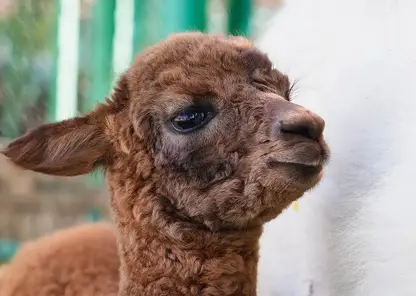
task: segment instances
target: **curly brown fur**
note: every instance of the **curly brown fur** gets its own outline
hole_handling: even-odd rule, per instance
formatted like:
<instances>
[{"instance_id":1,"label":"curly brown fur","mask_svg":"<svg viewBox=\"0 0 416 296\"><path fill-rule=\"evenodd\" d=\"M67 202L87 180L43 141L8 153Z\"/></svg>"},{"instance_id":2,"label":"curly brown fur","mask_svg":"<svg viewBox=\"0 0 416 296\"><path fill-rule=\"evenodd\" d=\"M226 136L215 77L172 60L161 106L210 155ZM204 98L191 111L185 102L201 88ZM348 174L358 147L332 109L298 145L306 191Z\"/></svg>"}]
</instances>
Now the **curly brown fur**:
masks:
<instances>
[{"instance_id":1,"label":"curly brown fur","mask_svg":"<svg viewBox=\"0 0 416 296\"><path fill-rule=\"evenodd\" d=\"M9 264L0 269L0 296L30 296L35 295L50 296L54 295L67 296L113 296L117 295L119 279L119 268L120 264L117 254L117 246L113 226L102 223L84 225L62 230L34 241L25 243L17 253Z\"/></svg>"},{"instance_id":2,"label":"curly brown fur","mask_svg":"<svg viewBox=\"0 0 416 296\"><path fill-rule=\"evenodd\" d=\"M121 266L120 296L231 295L256 295L256 280L258 256L258 244L263 224L274 218L290 204L319 182L329 152L323 138L324 121L315 114L289 101L290 85L288 78L273 67L267 57L244 38L209 35L198 33L184 33L173 35L143 52L120 79L111 99L86 115L58 123L48 124L34 130L12 142L3 153L21 167L44 173L69 176L85 173L96 167L104 168L111 195L111 206L118 231ZM212 118L197 129L187 133L175 129L172 118L179 120L204 115ZM189 112L189 106L200 109L200 114Z\"/></svg>"}]
</instances>

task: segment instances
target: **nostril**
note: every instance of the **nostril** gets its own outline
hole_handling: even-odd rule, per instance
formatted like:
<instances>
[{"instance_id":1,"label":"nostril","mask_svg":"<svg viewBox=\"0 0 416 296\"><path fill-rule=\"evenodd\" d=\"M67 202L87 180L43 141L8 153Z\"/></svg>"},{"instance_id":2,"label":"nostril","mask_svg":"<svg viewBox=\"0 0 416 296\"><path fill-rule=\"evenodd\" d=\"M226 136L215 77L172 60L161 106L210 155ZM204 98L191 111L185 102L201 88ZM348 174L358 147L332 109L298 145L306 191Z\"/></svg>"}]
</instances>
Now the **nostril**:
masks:
<instances>
[{"instance_id":1,"label":"nostril","mask_svg":"<svg viewBox=\"0 0 416 296\"><path fill-rule=\"evenodd\" d=\"M300 126L302 125L296 126L282 126L281 131L284 133L290 133L300 135L307 138L313 139L313 134L312 136L308 126Z\"/></svg>"},{"instance_id":2,"label":"nostril","mask_svg":"<svg viewBox=\"0 0 416 296\"><path fill-rule=\"evenodd\" d=\"M282 136L290 141L295 134L297 138L301 137L305 139L315 140L319 140L322 136L325 126L325 121L318 115L304 108L285 101L279 108L271 108L266 112L270 112L270 136L274 139L279 140ZM285 133L288 137L284 137Z\"/></svg>"},{"instance_id":3,"label":"nostril","mask_svg":"<svg viewBox=\"0 0 416 296\"><path fill-rule=\"evenodd\" d=\"M321 128L314 124L290 123L281 122L280 127L281 133L292 134L294 134L302 136L309 139L315 140L319 138L322 132L321 133Z\"/></svg>"}]
</instances>

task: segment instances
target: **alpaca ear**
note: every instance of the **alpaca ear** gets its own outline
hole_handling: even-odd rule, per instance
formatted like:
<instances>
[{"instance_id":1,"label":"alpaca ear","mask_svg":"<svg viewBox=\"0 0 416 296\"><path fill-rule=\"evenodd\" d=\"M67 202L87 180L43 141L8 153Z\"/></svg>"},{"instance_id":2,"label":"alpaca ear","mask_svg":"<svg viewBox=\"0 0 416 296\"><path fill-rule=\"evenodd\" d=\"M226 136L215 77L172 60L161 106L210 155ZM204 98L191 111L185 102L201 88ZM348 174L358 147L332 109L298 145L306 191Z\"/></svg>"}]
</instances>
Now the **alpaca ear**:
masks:
<instances>
[{"instance_id":1,"label":"alpaca ear","mask_svg":"<svg viewBox=\"0 0 416 296\"><path fill-rule=\"evenodd\" d=\"M23 168L38 172L52 175L67 176L72 176L84 174L90 172L100 165L105 165L111 144L104 131L104 114L101 119L95 113L89 113L88 115L74 118L55 123L45 124L30 131L13 141L1 152L11 160L15 164Z\"/></svg>"}]
</instances>

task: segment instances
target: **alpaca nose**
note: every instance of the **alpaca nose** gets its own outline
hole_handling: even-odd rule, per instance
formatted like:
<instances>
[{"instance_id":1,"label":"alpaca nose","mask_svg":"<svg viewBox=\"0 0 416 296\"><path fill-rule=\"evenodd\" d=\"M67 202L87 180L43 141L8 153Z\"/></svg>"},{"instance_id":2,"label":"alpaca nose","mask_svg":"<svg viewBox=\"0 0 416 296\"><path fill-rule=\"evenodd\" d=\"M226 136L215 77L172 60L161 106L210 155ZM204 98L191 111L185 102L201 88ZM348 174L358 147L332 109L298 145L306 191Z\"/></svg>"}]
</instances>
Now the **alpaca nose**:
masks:
<instances>
[{"instance_id":1,"label":"alpaca nose","mask_svg":"<svg viewBox=\"0 0 416 296\"><path fill-rule=\"evenodd\" d=\"M298 106L297 108L293 108L288 112L282 112L276 119L275 125L273 129L273 133L275 137L291 134L301 136L308 139L313 140L318 140L322 136L325 126L325 121L321 117L314 113L302 107Z\"/></svg>"},{"instance_id":2,"label":"alpaca nose","mask_svg":"<svg viewBox=\"0 0 416 296\"><path fill-rule=\"evenodd\" d=\"M308 110L304 110L288 118L284 119L279 122L280 128L280 132L284 134L294 134L299 135L312 140L316 140L320 138L323 133L325 125L325 121L319 116Z\"/></svg>"}]
</instances>

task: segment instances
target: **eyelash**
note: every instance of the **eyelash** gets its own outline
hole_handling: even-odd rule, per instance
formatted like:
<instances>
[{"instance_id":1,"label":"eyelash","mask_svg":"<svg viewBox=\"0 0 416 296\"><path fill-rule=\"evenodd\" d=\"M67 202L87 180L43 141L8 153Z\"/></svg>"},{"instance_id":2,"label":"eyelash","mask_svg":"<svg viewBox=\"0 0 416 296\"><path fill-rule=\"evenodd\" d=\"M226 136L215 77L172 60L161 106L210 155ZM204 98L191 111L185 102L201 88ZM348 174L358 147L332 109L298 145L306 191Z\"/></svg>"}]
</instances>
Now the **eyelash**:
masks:
<instances>
[{"instance_id":1,"label":"eyelash","mask_svg":"<svg viewBox=\"0 0 416 296\"><path fill-rule=\"evenodd\" d=\"M252 82L254 87L261 91L266 91L278 94L280 93L275 88L268 85L273 85L273 82L269 83L271 79L268 77L255 77ZM292 97L294 89L296 85L297 81L295 81L290 85L289 89L284 92L284 98L288 101L292 101Z\"/></svg>"},{"instance_id":2,"label":"eyelash","mask_svg":"<svg viewBox=\"0 0 416 296\"><path fill-rule=\"evenodd\" d=\"M289 88L285 93L285 97L288 101L292 101L293 99L294 88L295 88L298 81L296 80L292 83L291 83Z\"/></svg>"}]
</instances>

